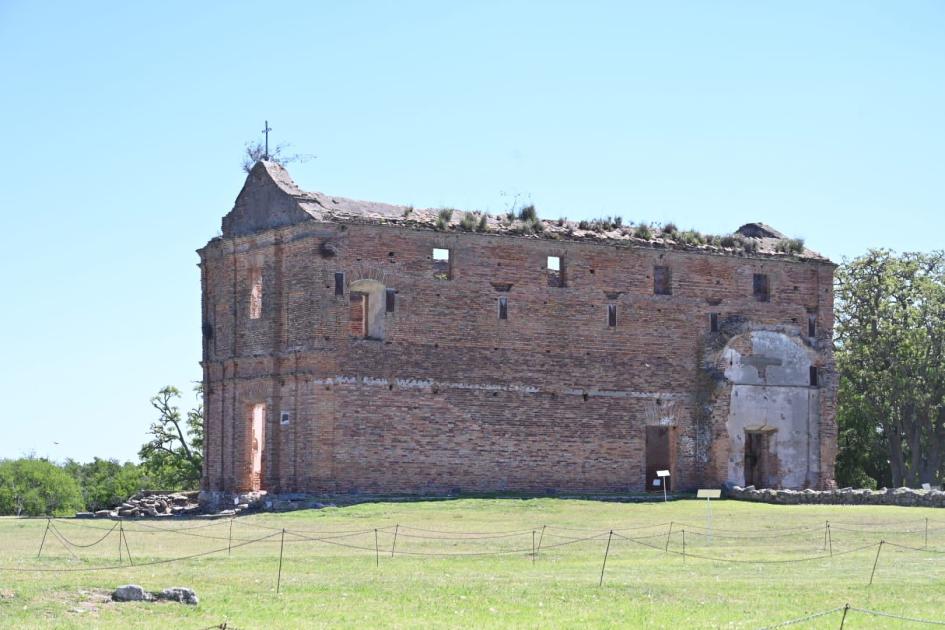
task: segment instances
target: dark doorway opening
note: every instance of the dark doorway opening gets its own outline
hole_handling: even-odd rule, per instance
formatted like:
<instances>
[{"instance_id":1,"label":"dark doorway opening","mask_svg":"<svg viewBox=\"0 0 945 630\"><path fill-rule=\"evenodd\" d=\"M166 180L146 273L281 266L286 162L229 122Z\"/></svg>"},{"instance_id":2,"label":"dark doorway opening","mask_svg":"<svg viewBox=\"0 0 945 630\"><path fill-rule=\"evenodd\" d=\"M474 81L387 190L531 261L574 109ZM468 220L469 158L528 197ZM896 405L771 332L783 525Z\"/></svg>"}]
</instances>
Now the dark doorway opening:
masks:
<instances>
[{"instance_id":1,"label":"dark doorway opening","mask_svg":"<svg viewBox=\"0 0 945 630\"><path fill-rule=\"evenodd\" d=\"M757 488L766 488L771 487L771 478L772 472L771 468L772 460L770 449L772 431L746 431L745 439L744 473L746 486L751 484Z\"/></svg>"},{"instance_id":2,"label":"dark doorway opening","mask_svg":"<svg viewBox=\"0 0 945 630\"><path fill-rule=\"evenodd\" d=\"M672 490L671 476L660 478L656 472L660 470L668 470L672 474L674 467L675 443L675 427L669 426L646 426L646 491L662 491L665 482L667 492Z\"/></svg>"}]
</instances>

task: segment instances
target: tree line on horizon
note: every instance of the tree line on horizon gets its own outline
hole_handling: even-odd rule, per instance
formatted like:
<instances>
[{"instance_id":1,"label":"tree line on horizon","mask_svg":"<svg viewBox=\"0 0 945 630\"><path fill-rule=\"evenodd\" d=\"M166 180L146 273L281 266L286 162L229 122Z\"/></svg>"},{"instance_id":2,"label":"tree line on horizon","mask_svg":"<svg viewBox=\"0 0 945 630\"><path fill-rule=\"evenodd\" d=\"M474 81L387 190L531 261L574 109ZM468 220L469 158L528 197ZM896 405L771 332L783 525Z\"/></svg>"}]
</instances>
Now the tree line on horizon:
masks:
<instances>
[{"instance_id":1,"label":"tree line on horizon","mask_svg":"<svg viewBox=\"0 0 945 630\"><path fill-rule=\"evenodd\" d=\"M836 470L837 485L867 488L938 485L945 479L945 252L897 254L878 248L840 265L836 271L834 347L839 378L837 414L839 447ZM139 450L139 463L96 458L84 464L69 460L62 464L34 457L0 461L0 515L49 515L112 508L142 489L169 490L194 490L200 485L204 424L201 386L196 387L196 405L183 412L179 407L180 391L168 385L149 400L158 417L149 430L150 439Z\"/></svg>"},{"instance_id":2,"label":"tree line on horizon","mask_svg":"<svg viewBox=\"0 0 945 630\"><path fill-rule=\"evenodd\" d=\"M45 458L29 457L0 460L0 515L30 516L71 514L80 511L95 511L115 507L139 491L147 489L166 491L198 490L202 466L203 424L202 392L199 385L195 389L197 396L195 406L183 413L176 402L182 395L175 387L165 386L149 401L159 417L149 428L150 439L138 450L139 462L120 462L115 459L94 458L91 462L81 463L68 459L60 465Z\"/></svg>"}]
</instances>

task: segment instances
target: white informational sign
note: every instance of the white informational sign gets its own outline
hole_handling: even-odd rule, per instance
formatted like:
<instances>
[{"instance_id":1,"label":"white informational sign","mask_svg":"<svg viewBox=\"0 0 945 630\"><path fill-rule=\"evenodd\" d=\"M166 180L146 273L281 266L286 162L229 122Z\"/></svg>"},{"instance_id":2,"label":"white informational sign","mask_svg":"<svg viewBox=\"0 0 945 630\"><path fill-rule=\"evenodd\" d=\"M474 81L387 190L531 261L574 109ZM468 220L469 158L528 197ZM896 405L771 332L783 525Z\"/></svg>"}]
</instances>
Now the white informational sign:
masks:
<instances>
[{"instance_id":1,"label":"white informational sign","mask_svg":"<svg viewBox=\"0 0 945 630\"><path fill-rule=\"evenodd\" d=\"M923 483L922 485L922 489L926 491L931 491L931 485L928 483Z\"/></svg>"},{"instance_id":2,"label":"white informational sign","mask_svg":"<svg viewBox=\"0 0 945 630\"><path fill-rule=\"evenodd\" d=\"M664 498L664 502L668 501L667 500L667 496L666 483L662 483L662 479L670 477L670 470L657 470L657 476L660 478L654 480L654 485L662 485L663 489Z\"/></svg>"},{"instance_id":3,"label":"white informational sign","mask_svg":"<svg viewBox=\"0 0 945 630\"><path fill-rule=\"evenodd\" d=\"M710 499L715 498L717 499L721 497L721 489L699 489L697 492L697 498L701 498Z\"/></svg>"}]
</instances>

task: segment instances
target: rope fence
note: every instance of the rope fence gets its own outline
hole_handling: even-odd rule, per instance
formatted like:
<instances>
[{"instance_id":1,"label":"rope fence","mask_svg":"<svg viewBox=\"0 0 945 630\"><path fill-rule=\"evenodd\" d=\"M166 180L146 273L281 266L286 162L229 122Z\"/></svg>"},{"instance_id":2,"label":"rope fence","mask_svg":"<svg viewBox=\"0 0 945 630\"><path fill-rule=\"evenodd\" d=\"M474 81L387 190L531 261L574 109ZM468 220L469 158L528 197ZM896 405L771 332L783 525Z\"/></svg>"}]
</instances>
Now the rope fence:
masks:
<instances>
[{"instance_id":1,"label":"rope fence","mask_svg":"<svg viewBox=\"0 0 945 630\"><path fill-rule=\"evenodd\" d=\"M445 531L399 524L375 528L341 530L297 528L274 528L236 518L218 520L211 524L226 527L227 535L202 531L212 525L203 524L197 527L164 527L133 520L127 528L123 520L106 527L76 523L70 520L48 518L36 558L54 541L58 541L76 562L89 562L75 554L110 542L118 547L118 564L49 567L43 566L0 566L0 572L19 573L86 572L126 570L184 562L226 552L226 558L235 550L253 545L280 542L275 589L280 594L287 546L311 544L360 552L374 557L375 567L380 568L381 555L394 559L398 557L427 558L463 558L521 556L536 564L541 553L578 545L598 546L601 556L598 586L604 585L609 557L628 544L670 557L679 557L684 562L695 561L736 565L781 565L832 561L839 557L862 553L868 557L869 580L864 579L864 587L869 588L878 577L882 579L881 560L884 546L901 553L943 555L945 549L928 547L928 533L924 528L911 533L925 535L925 545L918 546L885 540L841 547L835 533L846 532L873 535L884 530L838 527L833 523L759 532L752 537L749 530L716 530L680 522L673 522L608 529L575 528L545 524L535 528L497 531ZM142 559L140 546L137 560L133 559L128 537L156 533L200 538L218 543L212 549L170 558ZM801 534L813 538L807 541L806 553L789 557L740 557L718 552L724 550L711 543L711 537L722 537L729 531L733 540L755 540L754 546L732 543L739 551L772 548L772 539L788 540ZM780 627L840 611L882 615L891 614L846 606L785 622L773 627ZM94 539L87 541L76 540L60 531L64 525L101 531ZM234 523L241 528L261 529L269 533L257 537L233 536ZM705 545L693 545L694 538L705 538ZM449 545L449 549L435 548L436 544ZM706 553L707 548L719 549L716 553ZM475 545L464 549L461 545Z\"/></svg>"},{"instance_id":2,"label":"rope fence","mask_svg":"<svg viewBox=\"0 0 945 630\"><path fill-rule=\"evenodd\" d=\"M852 606L848 603L842 606L810 614L778 623L773 625L765 626L758 630L773 630L811 621L815 619L837 614L842 614L839 626L841 630L845 627L847 620L851 618L851 612L877 617L893 619L898 621L928 625L945 626L945 621L919 618Z\"/></svg>"},{"instance_id":3,"label":"rope fence","mask_svg":"<svg viewBox=\"0 0 945 630\"><path fill-rule=\"evenodd\" d=\"M377 571L381 569L381 555L391 561L398 557L451 559L519 556L535 564L544 553L584 544L589 567L594 566L599 588L606 584L609 556L621 553L629 545L686 562L697 561L724 565L781 565L822 562L829 563L840 557L863 554L863 587L870 590L875 580L882 580L882 560L892 551L905 554L928 554L935 558L945 553L945 548L929 548L927 536L945 528L890 530L872 524L859 527L834 523L758 531L714 529L681 522L672 522L607 529L578 528L545 524L531 528L499 531L449 531L397 524L382 527L344 530L299 528L276 528L235 518L217 520L211 523L185 527L164 527L141 521L120 521L104 527L48 517L36 558L57 541L77 563L90 563L75 553L112 543L118 547L118 563L77 566L0 566L0 573L66 573L137 570L142 568L186 562L219 554L226 560L236 549L279 542L275 581L275 593L280 595L284 572L291 573L292 565L285 565L287 547L304 544L355 551L373 559ZM169 558L145 559L141 546L129 544L128 537L160 533L208 540L217 543L211 549ZM770 625L767 629L787 627L834 615L840 616L840 629L855 614L918 624L945 626L945 621L919 618L847 604ZM740 557L724 553L724 545L712 545L711 537L729 538L731 547L741 552L772 548L774 541L781 540L792 546L800 535L807 536L807 553L785 557ZM922 546L890 541L885 538L849 547L848 533L869 536L890 532L924 537ZM100 532L85 542L61 531L70 526ZM233 535L234 526L268 532L261 536ZM227 535L202 531L215 525L226 529ZM704 545L693 544L694 539L704 539ZM226 622L213 628L232 628ZM136 559L132 557L131 547L136 546ZM754 541L751 545L741 544L741 540ZM706 553L709 548L717 549L717 553ZM447 544L449 549L435 548ZM478 546L464 549L462 545Z\"/></svg>"},{"instance_id":4,"label":"rope fence","mask_svg":"<svg viewBox=\"0 0 945 630\"><path fill-rule=\"evenodd\" d=\"M536 524L531 527L512 530L488 531L465 531L429 529L400 523L391 523L387 525L366 527L358 529L330 530L298 528L294 530L315 533L351 533L378 530L392 529L396 526L422 532L449 535L493 535L526 532L546 526L565 531L588 532L612 531L617 532L645 529L664 528L672 524L692 530L707 529L705 525L692 524L679 521L668 521L658 523L616 526L607 528ZM927 523L929 532L945 531L945 521L926 519L915 519L874 523L867 522L853 523L838 521L830 521L831 527L846 531L868 533L923 533ZM202 529L228 523L232 520L238 521L243 526L279 532L283 528L249 521L242 517L229 516L225 518L213 518L199 524L166 528L155 526L154 522L171 518L145 520L140 518L112 519L115 523L126 522L126 531L136 531L127 524L142 525L163 531L178 531ZM824 523L786 527L766 527L762 529L733 529L712 526L713 535L724 533L734 536L743 535L754 537L783 535L823 529ZM87 529L109 530L111 526L93 524L84 519L57 517L21 517L15 521L51 520L57 523ZM907 524L922 525L915 529L874 529Z\"/></svg>"},{"instance_id":5,"label":"rope fence","mask_svg":"<svg viewBox=\"0 0 945 630\"><path fill-rule=\"evenodd\" d=\"M691 548L694 536L753 540L766 542L752 546L783 549L783 545L766 544L768 540L776 541L823 532L823 550L826 554L776 560L729 558L689 552L687 556L719 562L755 563L759 564L808 561L848 553L852 550L834 552L835 532L874 534L885 533L885 530L840 527L827 521L823 526L805 526L758 532L752 535L749 530L725 530L678 522L661 523L610 529L575 528L547 524L527 529L496 531L445 531L399 524L373 528L337 530L333 529L319 530L304 528L276 528L232 518L192 527L163 527L140 521L131 521L134 526L126 527L122 520L107 527L81 524L71 520L49 518L40 547L40 556L50 532L71 554L73 549L88 549L103 543L118 530L119 548L130 554L127 538L128 534L170 534L227 542L229 552L234 548L234 544L251 543L267 537L255 538L233 535L233 524L266 530L278 534L285 532L289 537L285 543L312 542L326 542L373 534L394 537L391 545L392 555L408 553L395 547L399 536L404 543L410 540L452 543L471 543L533 538L540 533L538 546L542 546L544 538L578 542L613 534L617 539L644 544L646 540L665 539L664 545L648 545L665 553L681 553L669 546L688 529ZM897 531L901 534L925 534L924 545L919 547L882 539L882 543L901 549L941 554L945 551L928 547L928 533L938 529ZM103 531L102 535L90 542L79 542L65 535L59 526L65 525ZM227 535L196 531L214 525L227 526ZM508 554L511 550L475 551L474 555ZM652 534L629 536L621 532L640 532L647 529L662 529ZM460 554L449 552L410 552L435 556ZM587 536L568 535L560 532L592 532ZM368 546L348 544L351 548L371 550ZM874 543L858 546L856 550L872 547ZM797 545L813 541L802 540Z\"/></svg>"}]
</instances>

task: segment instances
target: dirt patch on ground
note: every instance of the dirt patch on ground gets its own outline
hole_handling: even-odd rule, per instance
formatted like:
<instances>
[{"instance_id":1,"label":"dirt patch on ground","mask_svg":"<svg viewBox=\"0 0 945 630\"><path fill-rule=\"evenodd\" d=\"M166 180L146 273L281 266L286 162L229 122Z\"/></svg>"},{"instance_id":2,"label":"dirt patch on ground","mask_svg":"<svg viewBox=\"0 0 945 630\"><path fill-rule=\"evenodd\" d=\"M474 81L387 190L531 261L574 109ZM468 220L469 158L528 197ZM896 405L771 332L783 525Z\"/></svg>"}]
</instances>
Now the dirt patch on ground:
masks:
<instances>
[{"instance_id":1,"label":"dirt patch on ground","mask_svg":"<svg viewBox=\"0 0 945 630\"><path fill-rule=\"evenodd\" d=\"M67 591L55 593L49 598L65 605L70 613L83 615L91 613L91 616L96 616L102 607L111 605L110 592L103 589L81 589L77 591Z\"/></svg>"}]
</instances>

